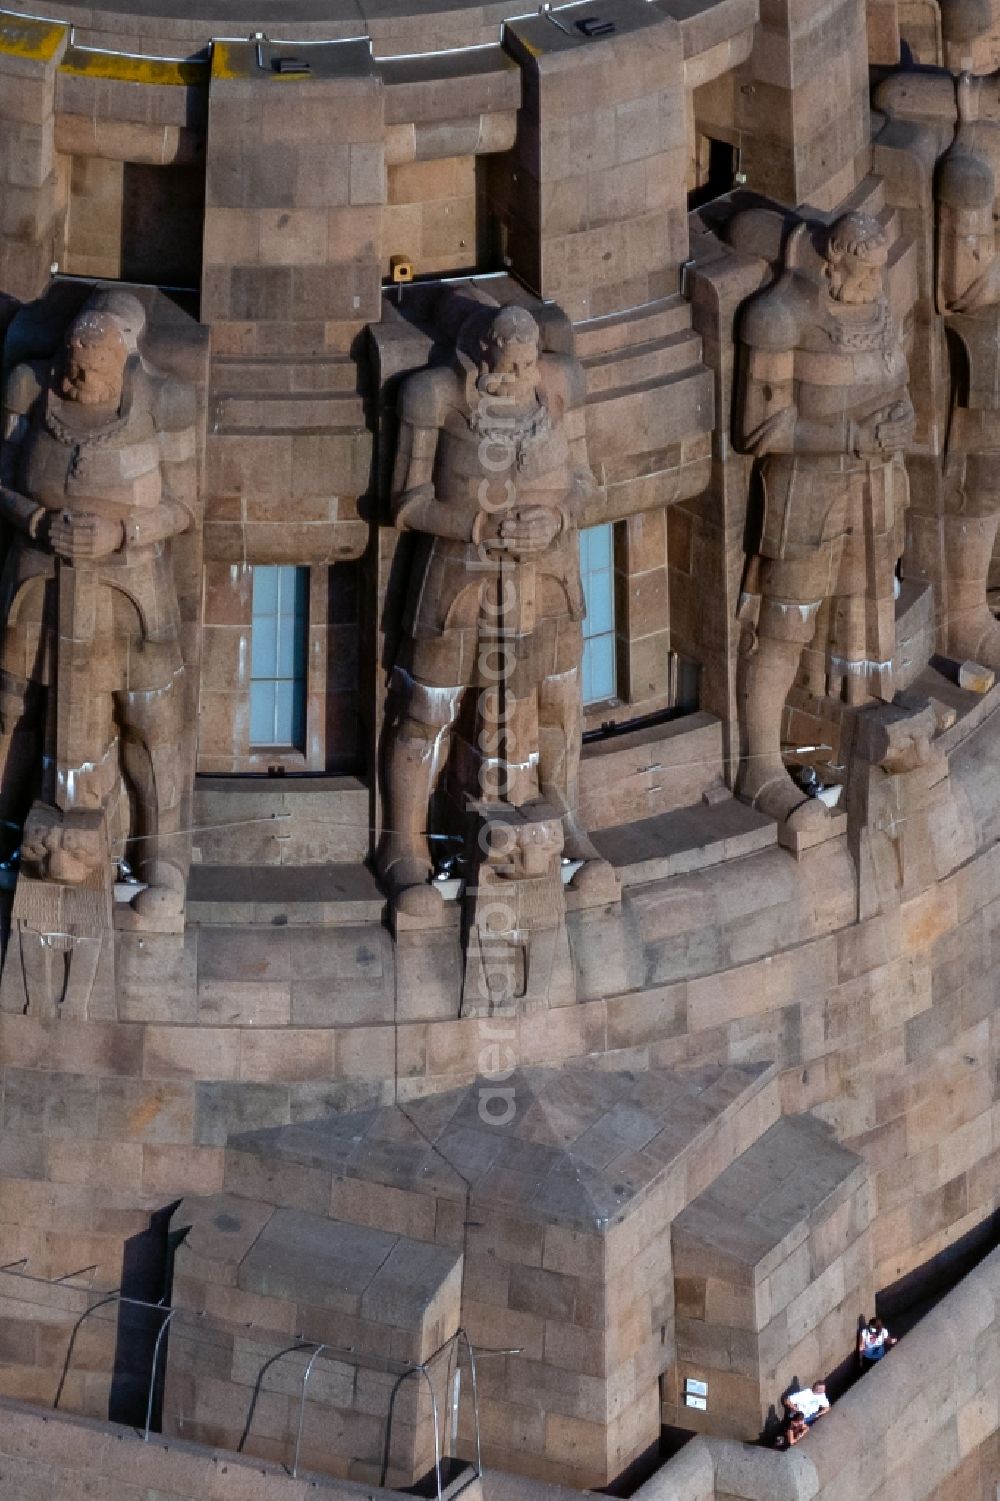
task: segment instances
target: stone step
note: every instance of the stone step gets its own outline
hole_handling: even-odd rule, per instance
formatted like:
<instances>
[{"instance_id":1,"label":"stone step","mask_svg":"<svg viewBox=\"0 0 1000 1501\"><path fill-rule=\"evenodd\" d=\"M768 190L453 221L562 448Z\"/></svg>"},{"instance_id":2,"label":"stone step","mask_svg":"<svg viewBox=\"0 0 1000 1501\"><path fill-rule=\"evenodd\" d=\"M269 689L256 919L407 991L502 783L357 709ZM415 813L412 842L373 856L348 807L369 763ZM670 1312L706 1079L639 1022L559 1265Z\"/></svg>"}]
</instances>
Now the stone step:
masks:
<instances>
[{"instance_id":1,"label":"stone step","mask_svg":"<svg viewBox=\"0 0 1000 1501\"><path fill-rule=\"evenodd\" d=\"M576 354L581 358L628 347L636 343L661 338L691 328L691 307L678 293L668 297L654 300L635 308L574 324Z\"/></svg>"},{"instance_id":2,"label":"stone step","mask_svg":"<svg viewBox=\"0 0 1000 1501\"><path fill-rule=\"evenodd\" d=\"M862 1157L837 1143L828 1125L807 1115L782 1117L738 1155L674 1219L671 1231L677 1309L676 1342L678 1369L698 1373L712 1394L730 1377L733 1349L739 1345L741 1379L709 1415L664 1401L663 1419L725 1438L755 1442L763 1429L777 1429L773 1402L794 1375L800 1387L838 1367L850 1351L857 1332L857 1313L872 1310L871 1226L874 1173Z\"/></svg>"},{"instance_id":3,"label":"stone step","mask_svg":"<svg viewBox=\"0 0 1000 1501\"><path fill-rule=\"evenodd\" d=\"M602 403L611 403L627 397L642 397L654 393L659 393L672 384L689 380L698 370L701 352L700 339L686 341L687 356L678 369L653 376L626 381L595 392L588 390L585 400L587 407Z\"/></svg>"},{"instance_id":4,"label":"stone step","mask_svg":"<svg viewBox=\"0 0 1000 1501\"><path fill-rule=\"evenodd\" d=\"M213 395L266 394L313 394L358 393L360 375L357 365L346 356L214 356L211 368L211 387Z\"/></svg>"},{"instance_id":5,"label":"stone step","mask_svg":"<svg viewBox=\"0 0 1000 1501\"><path fill-rule=\"evenodd\" d=\"M665 722L605 736L584 744L580 769L580 816L585 827L592 830L626 824L696 804L707 790L723 782L723 745L721 720L701 710Z\"/></svg>"},{"instance_id":6,"label":"stone step","mask_svg":"<svg viewBox=\"0 0 1000 1501\"><path fill-rule=\"evenodd\" d=\"M386 902L369 870L359 863L332 863L324 865L301 866L193 865L188 885L187 926L215 927L241 925L262 925L274 927L332 927L381 922Z\"/></svg>"},{"instance_id":7,"label":"stone step","mask_svg":"<svg viewBox=\"0 0 1000 1501\"><path fill-rule=\"evenodd\" d=\"M357 778L348 776L244 777L198 777L194 793L195 862L206 866L305 867L364 861L369 851L369 788Z\"/></svg>"},{"instance_id":8,"label":"stone step","mask_svg":"<svg viewBox=\"0 0 1000 1501\"><path fill-rule=\"evenodd\" d=\"M695 364L701 359L701 338L692 329L685 329L676 333L630 345L623 349L600 352L586 357L582 361L587 373L587 395L590 400L603 393L674 374Z\"/></svg>"},{"instance_id":9,"label":"stone step","mask_svg":"<svg viewBox=\"0 0 1000 1501\"><path fill-rule=\"evenodd\" d=\"M774 820L722 792L719 801L707 802L595 832L592 836L595 847L614 867L624 887L666 879L759 851L777 843L777 826Z\"/></svg>"},{"instance_id":10,"label":"stone step","mask_svg":"<svg viewBox=\"0 0 1000 1501\"><path fill-rule=\"evenodd\" d=\"M211 411L210 430L214 433L256 433L264 430L275 432L350 430L364 425L364 408L362 400L355 393L275 393L264 390L227 394L213 391L210 400Z\"/></svg>"}]
</instances>

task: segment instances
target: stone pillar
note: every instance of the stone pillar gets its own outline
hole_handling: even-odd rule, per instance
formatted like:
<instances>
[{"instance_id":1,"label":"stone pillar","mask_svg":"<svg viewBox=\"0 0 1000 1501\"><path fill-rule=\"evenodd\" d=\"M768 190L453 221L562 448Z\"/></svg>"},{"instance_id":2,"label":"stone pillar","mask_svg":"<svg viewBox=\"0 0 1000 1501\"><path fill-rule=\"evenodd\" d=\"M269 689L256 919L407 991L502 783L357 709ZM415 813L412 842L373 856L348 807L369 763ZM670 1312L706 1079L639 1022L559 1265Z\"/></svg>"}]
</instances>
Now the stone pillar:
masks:
<instances>
[{"instance_id":1,"label":"stone pillar","mask_svg":"<svg viewBox=\"0 0 1000 1501\"><path fill-rule=\"evenodd\" d=\"M810 1116L784 1116L677 1216L671 1229L676 1301L676 1367L664 1384L663 1421L705 1433L753 1442L763 1433L773 1437L780 1419L780 1396L792 1385L803 1387L823 1379L851 1356L859 1315L874 1312L871 1227L873 1194L869 1168L858 1156L831 1140L825 1126ZM690 1380L708 1385L707 1409L686 1405L685 1384Z\"/></svg>"},{"instance_id":2,"label":"stone pillar","mask_svg":"<svg viewBox=\"0 0 1000 1501\"><path fill-rule=\"evenodd\" d=\"M367 488L371 445L350 350L365 324L381 315L378 238L386 193L382 81L374 73L368 43L351 41L297 48L294 58L276 43L219 43L214 47L209 103L201 318L212 326L211 414L207 450L206 557L219 562L322 564L361 555L368 528L358 520L356 499ZM291 60L309 65L306 73L279 72Z\"/></svg>"},{"instance_id":3,"label":"stone pillar","mask_svg":"<svg viewBox=\"0 0 1000 1501\"><path fill-rule=\"evenodd\" d=\"M8 15L0 28L0 323L5 323L4 303L30 301L45 291L58 247L56 227L59 202L54 141L54 105L56 73L69 36L67 26Z\"/></svg>"},{"instance_id":4,"label":"stone pillar","mask_svg":"<svg viewBox=\"0 0 1000 1501\"><path fill-rule=\"evenodd\" d=\"M835 0L818 23L814 9L789 0L777 0L766 9L756 30L750 59L732 75L724 75L699 89L696 99L697 128L702 135L732 143L741 151L740 170L756 191L790 206L805 204L830 212L855 189L870 169L870 133L868 36L864 0Z\"/></svg>"},{"instance_id":5,"label":"stone pillar","mask_svg":"<svg viewBox=\"0 0 1000 1501\"><path fill-rule=\"evenodd\" d=\"M514 150L490 160L490 196L497 223L502 260L544 298L555 298L572 321L598 316L664 296L677 290L677 269L687 255L685 104L680 24L639 0L608 0L599 16L613 30L589 37L577 27L594 19L586 5L561 7L558 14L531 16L506 23L504 44L523 69L523 98Z\"/></svg>"},{"instance_id":6,"label":"stone pillar","mask_svg":"<svg viewBox=\"0 0 1000 1501\"><path fill-rule=\"evenodd\" d=\"M647 700L660 700L670 693L670 623L667 557L667 508L636 513L620 524L620 541L615 549L616 584L621 602L619 628L619 661L623 654L629 700L638 715Z\"/></svg>"},{"instance_id":7,"label":"stone pillar","mask_svg":"<svg viewBox=\"0 0 1000 1501\"><path fill-rule=\"evenodd\" d=\"M217 331L217 347L239 340L242 352L251 336L247 325L262 331L257 350L276 329L285 343L294 336L302 348L307 326L321 349L380 316L380 280L377 245L380 210L386 199L382 84L374 73L368 44L358 41L298 49L311 71L300 75L276 72L284 57L278 44L218 43L214 50L210 97L202 308L203 321L229 326Z\"/></svg>"}]
</instances>

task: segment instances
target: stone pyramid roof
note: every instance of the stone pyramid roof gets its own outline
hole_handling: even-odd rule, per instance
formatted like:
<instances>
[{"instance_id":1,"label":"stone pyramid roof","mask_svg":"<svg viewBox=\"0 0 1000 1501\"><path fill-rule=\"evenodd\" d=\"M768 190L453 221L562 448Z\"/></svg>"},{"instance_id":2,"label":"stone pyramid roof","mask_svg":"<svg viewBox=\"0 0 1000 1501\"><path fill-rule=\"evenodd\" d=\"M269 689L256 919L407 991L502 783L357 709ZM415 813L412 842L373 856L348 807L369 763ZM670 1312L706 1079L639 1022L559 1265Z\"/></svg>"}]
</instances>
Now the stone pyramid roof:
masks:
<instances>
[{"instance_id":1,"label":"stone pyramid roof","mask_svg":"<svg viewBox=\"0 0 1000 1501\"><path fill-rule=\"evenodd\" d=\"M730 1106L762 1084L771 1066L753 1064L630 1072L579 1068L522 1067L502 1081L480 1077L467 1086L410 1101L242 1134L230 1139L230 1151L265 1158L279 1193L281 1163L329 1170L332 1178L355 1178L418 1193L506 1208L528 1218L600 1229L612 1225L680 1156L714 1130Z\"/></svg>"}]
</instances>

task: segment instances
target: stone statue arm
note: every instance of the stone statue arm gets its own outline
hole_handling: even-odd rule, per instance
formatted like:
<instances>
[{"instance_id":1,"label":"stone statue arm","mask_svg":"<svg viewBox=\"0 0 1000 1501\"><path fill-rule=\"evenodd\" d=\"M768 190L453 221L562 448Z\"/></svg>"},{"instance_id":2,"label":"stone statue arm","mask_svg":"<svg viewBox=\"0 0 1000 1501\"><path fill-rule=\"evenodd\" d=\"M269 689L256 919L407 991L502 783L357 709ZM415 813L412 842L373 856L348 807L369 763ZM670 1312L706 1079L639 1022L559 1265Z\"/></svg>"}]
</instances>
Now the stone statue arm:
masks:
<instances>
[{"instance_id":1,"label":"stone statue arm","mask_svg":"<svg viewBox=\"0 0 1000 1501\"><path fill-rule=\"evenodd\" d=\"M4 391L0 453L0 518L28 537L40 541L40 529L48 515L47 510L19 491L17 485L20 456L29 430L31 408L41 393L42 385L35 367L23 364L12 371Z\"/></svg>"},{"instance_id":2,"label":"stone statue arm","mask_svg":"<svg viewBox=\"0 0 1000 1501\"><path fill-rule=\"evenodd\" d=\"M125 546L149 545L186 532L197 524L197 484L193 429L185 433L159 433L161 457L161 498L159 504L148 512L137 511L123 523Z\"/></svg>"},{"instance_id":3,"label":"stone statue arm","mask_svg":"<svg viewBox=\"0 0 1000 1501\"><path fill-rule=\"evenodd\" d=\"M411 530L453 540L472 542L476 517L437 499L433 481L438 429L419 426L404 420L400 426L392 497L393 519L399 530Z\"/></svg>"},{"instance_id":4,"label":"stone statue arm","mask_svg":"<svg viewBox=\"0 0 1000 1501\"><path fill-rule=\"evenodd\" d=\"M748 347L746 354L738 411L737 436L739 449L756 457L768 454L848 454L853 452L850 440L849 423L843 419L828 421L804 418L799 414L795 399L795 350Z\"/></svg>"},{"instance_id":5,"label":"stone statue arm","mask_svg":"<svg viewBox=\"0 0 1000 1501\"><path fill-rule=\"evenodd\" d=\"M1000 303L1000 266L998 262L994 215L996 192L995 172L988 154L978 146L977 135L981 89L984 81L965 72L956 81L956 98L959 126L954 143L940 165L936 186L938 230L938 283L941 311L972 314Z\"/></svg>"},{"instance_id":6,"label":"stone statue arm","mask_svg":"<svg viewBox=\"0 0 1000 1501\"><path fill-rule=\"evenodd\" d=\"M940 293L943 312L972 314L1000 303L1000 258L997 253L992 194L983 203L972 203L968 198L961 204L942 201L939 208L939 238Z\"/></svg>"},{"instance_id":7,"label":"stone statue arm","mask_svg":"<svg viewBox=\"0 0 1000 1501\"><path fill-rule=\"evenodd\" d=\"M587 502L597 491L599 487L590 465L587 447L585 415L585 373L578 360L562 356L560 361L563 410L563 419L568 441L570 460L570 482L564 506L563 529L579 525Z\"/></svg>"},{"instance_id":8,"label":"stone statue arm","mask_svg":"<svg viewBox=\"0 0 1000 1501\"><path fill-rule=\"evenodd\" d=\"M885 459L908 444L912 437L913 409L905 392L887 396L885 407L863 418L853 418L847 410L833 417L802 417L795 401L795 350L749 348L747 355L738 410L737 445L741 451L759 458L767 454L793 454Z\"/></svg>"},{"instance_id":9,"label":"stone statue arm","mask_svg":"<svg viewBox=\"0 0 1000 1501\"><path fill-rule=\"evenodd\" d=\"M400 421L391 497L394 524L401 530L412 530L455 541L476 542L480 518L487 519L486 512L451 504L437 498L434 480L439 433L454 397L454 376L446 368L419 372L403 382L399 411Z\"/></svg>"},{"instance_id":10,"label":"stone statue arm","mask_svg":"<svg viewBox=\"0 0 1000 1501\"><path fill-rule=\"evenodd\" d=\"M136 511L123 522L123 545L128 547L151 545L183 533L197 525L198 494L195 449L195 406L193 389L181 382L168 378L162 382L152 404L160 453L161 495L158 505L148 511Z\"/></svg>"}]
</instances>

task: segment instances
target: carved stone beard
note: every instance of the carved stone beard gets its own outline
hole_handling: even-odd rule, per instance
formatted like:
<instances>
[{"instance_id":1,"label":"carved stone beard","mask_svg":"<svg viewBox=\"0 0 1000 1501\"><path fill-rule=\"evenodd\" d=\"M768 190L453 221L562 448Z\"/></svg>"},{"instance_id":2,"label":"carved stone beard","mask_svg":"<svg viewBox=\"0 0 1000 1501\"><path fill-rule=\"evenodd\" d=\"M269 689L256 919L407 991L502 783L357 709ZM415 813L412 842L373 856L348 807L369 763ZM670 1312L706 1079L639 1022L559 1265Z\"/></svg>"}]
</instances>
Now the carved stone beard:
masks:
<instances>
[{"instance_id":1,"label":"carved stone beard","mask_svg":"<svg viewBox=\"0 0 1000 1501\"><path fill-rule=\"evenodd\" d=\"M843 306L859 307L864 306L877 307L883 300L884 294L881 284L881 276L872 291L872 283L849 278L838 265L829 264L827 268L827 278L829 294L833 301Z\"/></svg>"},{"instance_id":2,"label":"carved stone beard","mask_svg":"<svg viewBox=\"0 0 1000 1501\"><path fill-rule=\"evenodd\" d=\"M502 449L509 444L511 455L510 467L523 468L531 449L551 432L551 420L547 408L539 398L536 390L529 405L522 406L502 394L485 392L478 380L475 387L477 398L470 407L467 420L470 430L488 442L492 448Z\"/></svg>"},{"instance_id":3,"label":"carved stone beard","mask_svg":"<svg viewBox=\"0 0 1000 1501\"><path fill-rule=\"evenodd\" d=\"M117 407L121 388L107 378L98 379L92 376L84 383L77 383L67 376L62 381L60 394L65 401L85 406L96 406Z\"/></svg>"}]
</instances>

